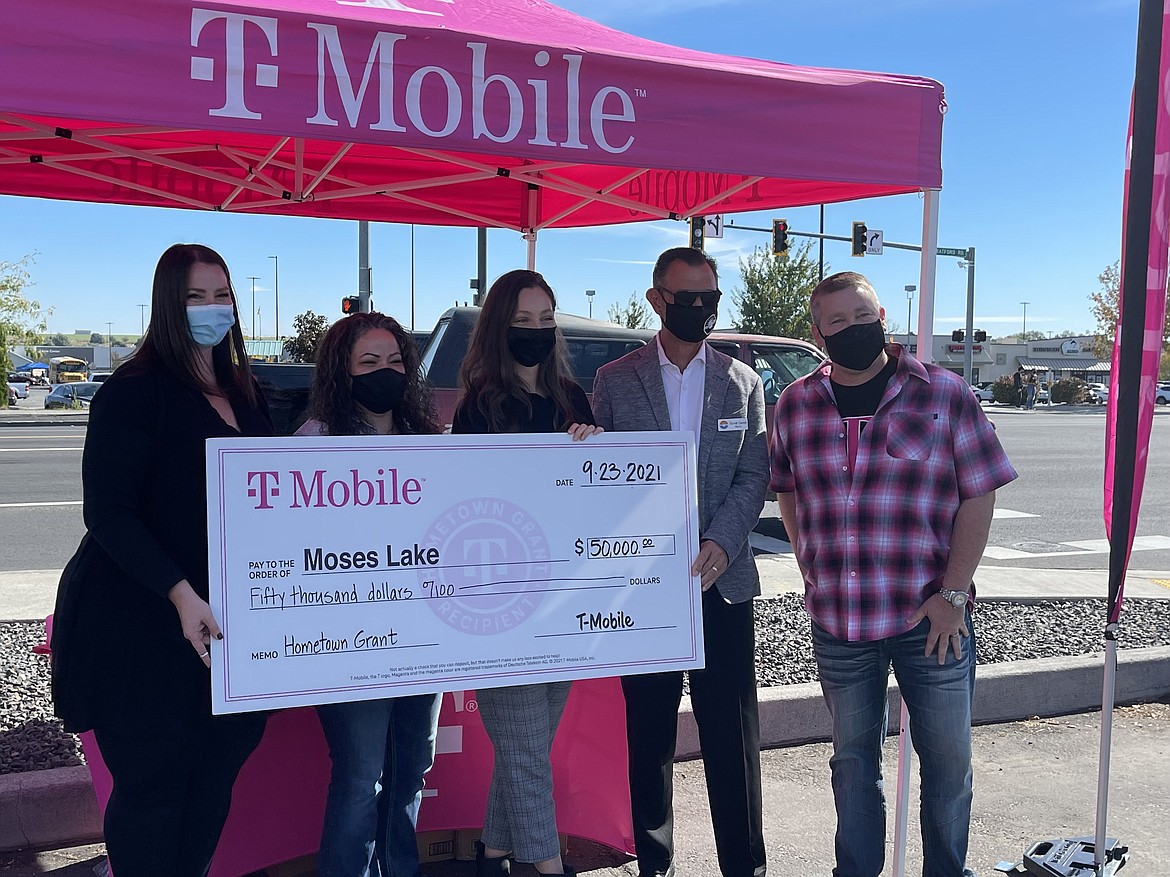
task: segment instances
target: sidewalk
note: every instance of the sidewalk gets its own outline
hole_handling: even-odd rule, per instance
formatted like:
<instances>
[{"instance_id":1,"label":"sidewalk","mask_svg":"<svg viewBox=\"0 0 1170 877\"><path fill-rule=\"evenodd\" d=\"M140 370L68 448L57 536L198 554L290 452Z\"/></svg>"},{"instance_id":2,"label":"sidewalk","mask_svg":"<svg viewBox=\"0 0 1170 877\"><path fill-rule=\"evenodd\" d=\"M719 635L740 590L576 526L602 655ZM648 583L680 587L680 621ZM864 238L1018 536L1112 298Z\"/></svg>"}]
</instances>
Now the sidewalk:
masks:
<instances>
[{"instance_id":1,"label":"sidewalk","mask_svg":"<svg viewBox=\"0 0 1170 877\"><path fill-rule=\"evenodd\" d=\"M1025 849L1039 841L1093 834L1099 745L1099 714L1092 713L1057 719L1033 720L974 729L974 795L968 863L983 877L994 877L994 866L1001 861L1019 862ZM1170 835L1166 831L1166 801L1170 800L1170 771L1150 768L1170 750L1170 705L1153 704L1116 710L1107 832L1131 848L1130 861L1120 874L1142 877L1164 873L1170 857ZM828 765L830 745L818 743L762 753L765 833L770 873L781 877L830 873L834 824ZM717 874L701 761L679 763L675 770L675 817L676 861L679 877ZM57 849L44 853L0 853L0 873L8 877L88 877L103 848L97 846ZM571 839L567 861L591 877L632 877L638 869L625 857L586 841ZM911 791L907 875L921 873L917 794ZM426 877L472 877L474 863L451 861L424 865ZM892 838L897 746L887 741L885 771L890 798L887 836Z\"/></svg>"},{"instance_id":2,"label":"sidewalk","mask_svg":"<svg viewBox=\"0 0 1170 877\"><path fill-rule=\"evenodd\" d=\"M794 856L793 862L827 868L824 859L810 858L802 837L809 836L822 846L831 833L831 806L823 793L816 819L802 817L799 825L789 825L782 815L792 812L791 803L828 788L825 748L801 745L830 739L830 723L817 683L768 687L760 690L761 745L767 748L801 746L801 752L817 753L796 760L769 755L766 810L777 816L772 843L783 843L783 856ZM100 826L88 772L85 767L75 767L0 776L0 849L53 848L100 839ZM1036 716L1059 716L1099 709L1102 668L1101 656L1046 658L980 666L973 715L976 725L1011 722ZM977 574L980 599L1022 601L1097 598L1106 596L1106 572L1088 570L1027 570L982 566ZM1034 774L1030 780L998 775L987 777L1026 801L1037 784L1067 808L1069 802L1056 793L1071 766L1096 761L1087 741L1073 755L1030 759L1027 744L1007 731L987 730L1002 768ZM1119 653L1115 703L1143 703L1170 698L1170 647L1125 650ZM693 866L679 874L709 873L713 857L701 779L701 764L680 764L679 835L694 852L686 854ZM59 570L36 570L0 573L0 620L40 620L51 612ZM758 559L765 598L803 589L792 555L762 555ZM1133 571L1127 577L1126 592L1129 597L1170 598L1170 571ZM699 753L697 729L686 697L679 718L678 759L691 759ZM1050 830L1039 824L1017 836L1091 833L1091 797L1087 795L1084 821L1054 820ZM1039 818L1018 802L988 809L1002 831L1006 817ZM1136 758L1147 765L1165 757L1170 716L1167 712L1159 726L1163 742ZM1170 783L1170 771L1148 771L1161 783ZM1011 857L1023 851L1016 842L997 855ZM891 716L900 709L896 688L891 686ZM618 877L634 871L606 869L596 873ZM462 873L445 867L430 872L438 877ZM0 873L34 874L40 871L4 871L0 856ZM1160 818L1147 809L1151 826ZM1166 844L1164 832L1150 830Z\"/></svg>"},{"instance_id":3,"label":"sidewalk","mask_svg":"<svg viewBox=\"0 0 1170 877\"><path fill-rule=\"evenodd\" d=\"M16 407L0 408L0 428L71 426L85 426L88 422L89 412L88 408L78 410L62 409L44 409L44 393L39 393L20 401Z\"/></svg>"}]
</instances>

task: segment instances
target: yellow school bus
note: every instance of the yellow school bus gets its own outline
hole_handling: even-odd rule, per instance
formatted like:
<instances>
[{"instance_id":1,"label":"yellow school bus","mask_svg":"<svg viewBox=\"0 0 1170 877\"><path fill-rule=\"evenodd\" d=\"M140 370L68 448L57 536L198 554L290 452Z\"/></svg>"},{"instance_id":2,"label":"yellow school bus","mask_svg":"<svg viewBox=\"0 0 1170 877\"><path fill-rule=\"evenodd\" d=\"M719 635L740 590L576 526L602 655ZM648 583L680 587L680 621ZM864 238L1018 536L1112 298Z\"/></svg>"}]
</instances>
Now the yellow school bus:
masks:
<instances>
[{"instance_id":1,"label":"yellow school bus","mask_svg":"<svg viewBox=\"0 0 1170 877\"><path fill-rule=\"evenodd\" d=\"M87 362L77 358L65 356L51 358L49 362L49 381L54 384L86 381L89 366Z\"/></svg>"}]
</instances>

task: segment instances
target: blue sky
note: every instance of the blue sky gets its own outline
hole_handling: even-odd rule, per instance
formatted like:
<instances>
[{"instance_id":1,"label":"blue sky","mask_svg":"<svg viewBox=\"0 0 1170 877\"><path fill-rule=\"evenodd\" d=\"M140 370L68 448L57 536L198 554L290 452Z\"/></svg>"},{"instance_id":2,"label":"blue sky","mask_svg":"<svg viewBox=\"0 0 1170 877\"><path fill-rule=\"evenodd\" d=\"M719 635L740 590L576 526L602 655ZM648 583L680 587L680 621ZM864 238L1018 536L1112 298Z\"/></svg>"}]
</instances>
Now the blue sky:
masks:
<instances>
[{"instance_id":1,"label":"blue sky","mask_svg":"<svg viewBox=\"0 0 1170 877\"><path fill-rule=\"evenodd\" d=\"M797 64L926 75L943 82L950 109L945 122L939 244L977 248L976 324L997 335L1019 330L1026 300L1028 329L1086 331L1093 327L1088 298L1101 271L1119 257L1125 138L1134 64L1138 0L887 0L879 4L825 0L813 5L768 0L561 0L560 5L619 29L657 40L707 51L772 59ZM309 309L338 318L340 296L356 292L357 223L218 214L0 197L0 262L35 252L31 296L52 309L51 330L137 333L157 254L175 241L201 241L225 254L245 313L250 311L254 275L261 334L273 334L273 259L279 255L281 329L287 335L294 315ZM594 316L648 287L650 264L661 249L687 242L683 223L657 223L541 233L537 265L557 290L562 311L587 313L586 289L595 289ZM475 230L415 226L413 321L410 227L375 223L371 232L374 296L378 308L427 329L448 306L469 299L468 279L475 274ZM846 236L854 219L883 230L888 241L917 243L921 235L921 201L914 195L828 206L825 231ZM890 249L883 256L852 259L845 243L829 243L825 255L832 268L862 270L872 278L895 323L906 326L905 284L918 283L918 254ZM938 260L935 331L945 332L962 325L966 276L953 259ZM725 291L737 286L737 259L766 237L731 232L708 248L720 260ZM525 244L515 232L490 231L488 278L524 264ZM816 231L819 216L815 207L784 211L792 229ZM737 216L741 224L769 225L771 214Z\"/></svg>"}]
</instances>

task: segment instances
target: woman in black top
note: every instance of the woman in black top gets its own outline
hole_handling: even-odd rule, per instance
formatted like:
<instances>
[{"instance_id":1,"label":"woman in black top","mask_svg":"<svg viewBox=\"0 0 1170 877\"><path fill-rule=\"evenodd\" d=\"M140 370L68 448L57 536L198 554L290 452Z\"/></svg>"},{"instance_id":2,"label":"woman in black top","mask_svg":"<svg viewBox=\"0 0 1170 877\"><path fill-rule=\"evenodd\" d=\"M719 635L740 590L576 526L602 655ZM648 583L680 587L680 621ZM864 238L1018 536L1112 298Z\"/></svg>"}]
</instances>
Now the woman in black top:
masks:
<instances>
[{"instance_id":1,"label":"woman in black top","mask_svg":"<svg viewBox=\"0 0 1170 877\"><path fill-rule=\"evenodd\" d=\"M208 548L204 443L210 437L271 435L268 409L250 374L227 267L220 255L199 244L172 245L160 258L154 276L150 325L137 353L104 383L92 402L82 464L83 510L87 532L61 579L54 618L52 675L55 710L70 731L93 730L114 783L103 821L107 852L117 877L205 876L226 820L236 775L264 732L264 715L211 716L209 675L211 639L223 637L208 604Z\"/></svg>"},{"instance_id":2,"label":"woman in black top","mask_svg":"<svg viewBox=\"0 0 1170 877\"><path fill-rule=\"evenodd\" d=\"M564 342L555 323L555 294L540 274L519 269L503 275L491 287L472 334L460 374L462 396L453 417L453 433L567 432L577 441L598 432L585 392L570 376ZM521 862L533 862L539 874L575 874L561 862L553 799L551 747L572 683L557 682L478 690L478 709L494 749L495 759L481 841L477 843L477 877L510 873L509 853Z\"/></svg>"}]
</instances>

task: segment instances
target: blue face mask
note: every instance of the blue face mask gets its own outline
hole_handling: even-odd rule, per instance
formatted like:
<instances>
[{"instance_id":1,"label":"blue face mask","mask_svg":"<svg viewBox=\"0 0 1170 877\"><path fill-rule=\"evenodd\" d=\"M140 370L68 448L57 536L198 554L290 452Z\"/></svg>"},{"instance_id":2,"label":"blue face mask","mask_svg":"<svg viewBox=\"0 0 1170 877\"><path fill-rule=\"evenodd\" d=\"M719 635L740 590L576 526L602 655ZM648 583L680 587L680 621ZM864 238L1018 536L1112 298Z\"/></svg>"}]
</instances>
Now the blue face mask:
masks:
<instances>
[{"instance_id":1,"label":"blue face mask","mask_svg":"<svg viewBox=\"0 0 1170 877\"><path fill-rule=\"evenodd\" d=\"M187 306L187 317L191 336L200 347L213 347L222 341L235 322L234 312L232 305L213 305Z\"/></svg>"}]
</instances>

